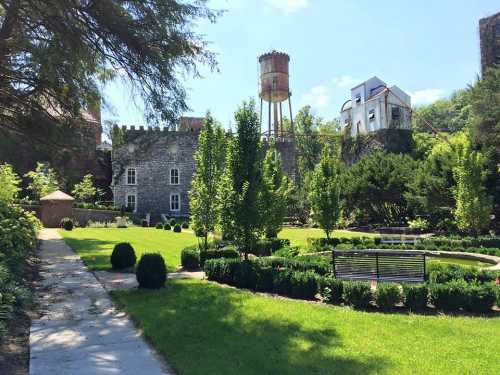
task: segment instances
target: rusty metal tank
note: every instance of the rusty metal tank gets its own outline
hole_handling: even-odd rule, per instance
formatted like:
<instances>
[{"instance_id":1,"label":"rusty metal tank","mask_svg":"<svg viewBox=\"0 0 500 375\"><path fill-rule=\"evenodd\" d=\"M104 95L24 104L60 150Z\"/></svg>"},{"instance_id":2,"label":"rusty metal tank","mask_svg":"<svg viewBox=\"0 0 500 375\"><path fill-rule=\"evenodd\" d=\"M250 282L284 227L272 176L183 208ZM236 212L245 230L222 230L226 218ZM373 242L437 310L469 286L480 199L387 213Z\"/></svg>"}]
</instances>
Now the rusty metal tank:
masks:
<instances>
[{"instance_id":1,"label":"rusty metal tank","mask_svg":"<svg viewBox=\"0 0 500 375\"><path fill-rule=\"evenodd\" d=\"M288 54L275 51L264 54L259 57L260 69L260 96L264 101L275 103L281 102L289 98L290 93L289 86L289 64L290 58Z\"/></svg>"}]
</instances>

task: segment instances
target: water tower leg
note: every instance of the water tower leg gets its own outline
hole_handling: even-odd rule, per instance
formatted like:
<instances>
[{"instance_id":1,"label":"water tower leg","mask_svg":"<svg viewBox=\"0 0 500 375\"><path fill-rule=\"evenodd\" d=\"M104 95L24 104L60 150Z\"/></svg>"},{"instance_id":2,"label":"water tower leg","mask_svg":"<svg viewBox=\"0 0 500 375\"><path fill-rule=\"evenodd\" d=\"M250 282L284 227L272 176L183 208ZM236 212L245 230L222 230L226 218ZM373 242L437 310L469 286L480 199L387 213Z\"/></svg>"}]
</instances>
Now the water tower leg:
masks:
<instances>
[{"instance_id":1,"label":"water tower leg","mask_svg":"<svg viewBox=\"0 0 500 375\"><path fill-rule=\"evenodd\" d=\"M291 127L291 134L293 138L294 136L294 126L292 113L291 96L291 92L288 98L289 106L290 121Z\"/></svg>"},{"instance_id":2,"label":"water tower leg","mask_svg":"<svg viewBox=\"0 0 500 375\"><path fill-rule=\"evenodd\" d=\"M271 103L269 100L268 109L268 138L272 137L271 136Z\"/></svg>"},{"instance_id":3,"label":"water tower leg","mask_svg":"<svg viewBox=\"0 0 500 375\"><path fill-rule=\"evenodd\" d=\"M261 96L260 101L260 121L261 133L262 131L262 118L263 104L263 100Z\"/></svg>"},{"instance_id":4,"label":"water tower leg","mask_svg":"<svg viewBox=\"0 0 500 375\"><path fill-rule=\"evenodd\" d=\"M279 103L279 107L280 125L280 137L283 138L284 136L283 122L282 107L282 102Z\"/></svg>"},{"instance_id":5,"label":"water tower leg","mask_svg":"<svg viewBox=\"0 0 500 375\"><path fill-rule=\"evenodd\" d=\"M274 136L276 140L279 134L278 115L278 103L273 103L273 120Z\"/></svg>"}]
</instances>

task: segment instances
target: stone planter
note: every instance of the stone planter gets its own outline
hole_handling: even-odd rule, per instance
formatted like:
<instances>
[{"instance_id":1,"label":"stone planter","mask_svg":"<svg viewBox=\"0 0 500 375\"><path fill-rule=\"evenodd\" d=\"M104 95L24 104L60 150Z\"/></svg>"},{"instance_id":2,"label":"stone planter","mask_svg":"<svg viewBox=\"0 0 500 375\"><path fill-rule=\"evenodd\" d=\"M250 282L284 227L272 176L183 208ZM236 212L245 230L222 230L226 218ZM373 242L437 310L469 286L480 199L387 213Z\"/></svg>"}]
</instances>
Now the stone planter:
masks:
<instances>
[{"instance_id":1,"label":"stone planter","mask_svg":"<svg viewBox=\"0 0 500 375\"><path fill-rule=\"evenodd\" d=\"M117 225L118 228L126 228L127 226L127 219L124 215L123 217L117 217L115 218Z\"/></svg>"}]
</instances>

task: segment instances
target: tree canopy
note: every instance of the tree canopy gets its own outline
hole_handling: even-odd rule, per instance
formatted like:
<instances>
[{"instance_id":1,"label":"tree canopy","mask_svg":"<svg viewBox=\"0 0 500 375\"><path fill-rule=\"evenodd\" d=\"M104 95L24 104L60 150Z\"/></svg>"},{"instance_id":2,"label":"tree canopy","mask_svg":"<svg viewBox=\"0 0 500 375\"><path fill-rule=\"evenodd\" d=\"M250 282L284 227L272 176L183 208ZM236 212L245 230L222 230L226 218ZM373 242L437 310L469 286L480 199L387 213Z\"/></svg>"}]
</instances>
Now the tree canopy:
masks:
<instances>
[{"instance_id":1,"label":"tree canopy","mask_svg":"<svg viewBox=\"0 0 500 375\"><path fill-rule=\"evenodd\" d=\"M59 121L79 116L83 110L90 108L100 100L100 84L118 76L126 77L144 100L146 119L151 122L162 121L173 122L187 107L185 100L185 91L177 77L179 73L198 74L197 63L215 66L214 54L207 50L207 42L193 31L194 22L204 19L215 20L219 14L207 8L205 0L194 1L118 0L0 0L0 126L15 128L16 123L37 114Z\"/></svg>"}]
</instances>

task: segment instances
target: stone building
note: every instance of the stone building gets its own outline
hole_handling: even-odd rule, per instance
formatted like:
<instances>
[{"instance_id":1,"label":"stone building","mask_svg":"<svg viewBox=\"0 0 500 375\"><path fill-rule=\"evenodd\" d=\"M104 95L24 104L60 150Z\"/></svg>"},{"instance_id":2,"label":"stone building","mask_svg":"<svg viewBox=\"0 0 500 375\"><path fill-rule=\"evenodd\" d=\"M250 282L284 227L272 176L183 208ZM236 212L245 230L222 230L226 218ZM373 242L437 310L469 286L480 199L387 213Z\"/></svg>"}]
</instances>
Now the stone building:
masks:
<instances>
[{"instance_id":1,"label":"stone building","mask_svg":"<svg viewBox=\"0 0 500 375\"><path fill-rule=\"evenodd\" d=\"M488 17L479 20L480 43L481 57L481 69L483 73L487 67L492 66L496 64L500 64L500 12Z\"/></svg>"},{"instance_id":2,"label":"stone building","mask_svg":"<svg viewBox=\"0 0 500 375\"><path fill-rule=\"evenodd\" d=\"M149 214L152 222L165 218L189 216L189 198L188 194L196 167L194 155L198 145L198 138L203 122L203 118L182 118L177 130L171 130L155 128L114 128L120 133L120 141L113 140L112 165L113 174L112 187L115 205L128 208L139 216L144 217ZM283 167L286 173L293 178L295 174L295 148L293 142L282 140L276 143L276 147L282 158Z\"/></svg>"}]
</instances>

